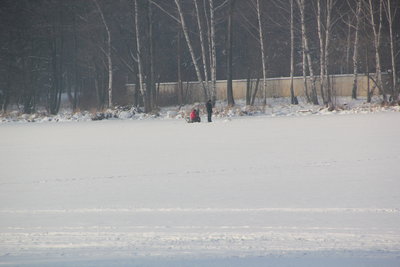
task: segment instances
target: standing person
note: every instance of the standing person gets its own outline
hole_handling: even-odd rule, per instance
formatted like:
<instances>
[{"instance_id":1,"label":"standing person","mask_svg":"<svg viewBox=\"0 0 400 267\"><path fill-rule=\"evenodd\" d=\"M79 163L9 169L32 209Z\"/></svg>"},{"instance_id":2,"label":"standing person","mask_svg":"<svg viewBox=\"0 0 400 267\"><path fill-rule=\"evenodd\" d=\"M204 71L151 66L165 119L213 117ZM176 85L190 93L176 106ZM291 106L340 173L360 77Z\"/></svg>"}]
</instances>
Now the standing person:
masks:
<instances>
[{"instance_id":1,"label":"standing person","mask_svg":"<svg viewBox=\"0 0 400 267\"><path fill-rule=\"evenodd\" d=\"M213 109L212 101L210 100L208 100L206 104L207 113L208 117L208 122L209 122L213 121L211 120L212 114L212 107Z\"/></svg>"}]
</instances>

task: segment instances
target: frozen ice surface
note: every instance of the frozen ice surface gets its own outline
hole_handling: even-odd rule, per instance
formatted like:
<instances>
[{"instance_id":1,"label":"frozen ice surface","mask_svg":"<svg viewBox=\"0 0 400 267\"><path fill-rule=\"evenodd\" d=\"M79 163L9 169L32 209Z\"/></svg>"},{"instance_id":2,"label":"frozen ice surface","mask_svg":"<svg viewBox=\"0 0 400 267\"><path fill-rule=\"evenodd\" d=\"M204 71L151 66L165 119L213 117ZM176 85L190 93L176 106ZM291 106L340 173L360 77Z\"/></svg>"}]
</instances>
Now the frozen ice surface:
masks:
<instances>
[{"instance_id":1,"label":"frozen ice surface","mask_svg":"<svg viewBox=\"0 0 400 267\"><path fill-rule=\"evenodd\" d=\"M0 126L0 266L7 266L400 266L400 141L400 112L383 112L366 114L348 114L325 116L271 116L216 118L213 123L186 124L183 119L125 120L48 123L7 123Z\"/></svg>"}]
</instances>

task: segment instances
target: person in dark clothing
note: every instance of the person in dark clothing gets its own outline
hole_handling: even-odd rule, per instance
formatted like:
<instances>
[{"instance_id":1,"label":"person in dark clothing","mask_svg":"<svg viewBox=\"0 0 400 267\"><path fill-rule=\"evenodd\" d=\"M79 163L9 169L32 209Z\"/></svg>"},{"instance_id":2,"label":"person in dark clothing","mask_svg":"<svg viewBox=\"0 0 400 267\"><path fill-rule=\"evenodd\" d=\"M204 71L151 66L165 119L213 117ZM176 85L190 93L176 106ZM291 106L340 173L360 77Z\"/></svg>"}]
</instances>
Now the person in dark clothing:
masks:
<instances>
[{"instance_id":1,"label":"person in dark clothing","mask_svg":"<svg viewBox=\"0 0 400 267\"><path fill-rule=\"evenodd\" d=\"M213 121L211 119L213 110L212 112L212 107L213 109L212 101L210 100L208 100L206 104L207 113L208 117L208 122L209 122Z\"/></svg>"},{"instance_id":2,"label":"person in dark clothing","mask_svg":"<svg viewBox=\"0 0 400 267\"><path fill-rule=\"evenodd\" d=\"M197 109L195 110L196 114L196 120L197 122L201 122L200 116L200 112L199 109Z\"/></svg>"}]
</instances>

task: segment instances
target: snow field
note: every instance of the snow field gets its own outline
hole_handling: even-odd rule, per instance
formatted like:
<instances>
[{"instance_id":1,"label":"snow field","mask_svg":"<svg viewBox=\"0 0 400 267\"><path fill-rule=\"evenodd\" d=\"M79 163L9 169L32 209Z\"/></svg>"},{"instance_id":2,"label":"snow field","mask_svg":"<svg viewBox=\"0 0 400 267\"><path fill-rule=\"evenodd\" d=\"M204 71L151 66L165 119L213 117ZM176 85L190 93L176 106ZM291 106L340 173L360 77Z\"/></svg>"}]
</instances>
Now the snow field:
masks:
<instances>
[{"instance_id":1,"label":"snow field","mask_svg":"<svg viewBox=\"0 0 400 267\"><path fill-rule=\"evenodd\" d=\"M400 266L399 152L400 112L374 114L291 117L218 118L212 123L188 124L176 119L136 121L111 121L28 124L11 123L0 125L0 261L0 265L54 266L263 266L268 263L274 266L348 266Z\"/></svg>"}]
</instances>

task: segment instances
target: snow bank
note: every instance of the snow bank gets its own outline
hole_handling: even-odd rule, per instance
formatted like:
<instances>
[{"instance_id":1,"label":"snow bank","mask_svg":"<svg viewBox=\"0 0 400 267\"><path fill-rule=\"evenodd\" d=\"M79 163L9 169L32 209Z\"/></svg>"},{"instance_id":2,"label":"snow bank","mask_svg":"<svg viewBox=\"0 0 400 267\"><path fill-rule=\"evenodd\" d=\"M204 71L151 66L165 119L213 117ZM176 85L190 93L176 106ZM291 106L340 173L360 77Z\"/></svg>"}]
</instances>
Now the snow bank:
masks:
<instances>
[{"instance_id":1,"label":"snow bank","mask_svg":"<svg viewBox=\"0 0 400 267\"><path fill-rule=\"evenodd\" d=\"M372 103L367 103L366 100L361 98L356 100L346 97L341 97L335 100L336 109L330 112L327 107L312 105L300 98L300 105L290 105L290 98L278 98L268 99L266 108L260 105L250 106L246 106L243 100L237 100L234 108L227 107L226 102L222 101L217 102L214 111L214 117L227 119L235 117L248 116L269 116L273 117L286 116L326 115L339 114L356 114L361 113L363 114L381 112L400 112L400 106L382 106L379 98L373 99ZM139 109L132 107L117 107L114 109L108 109L103 112L95 112L91 113L86 111L73 113L67 109L62 110L58 115L50 116L43 112L32 114L22 114L16 111L13 111L6 114L0 115L0 123L13 122L64 122L118 119L123 120L164 119L182 119L189 116L191 109L195 107L201 110L201 114L206 114L204 103L196 103L191 105L186 105L182 107L168 107L162 108L159 112L151 114L145 114Z\"/></svg>"}]
</instances>

